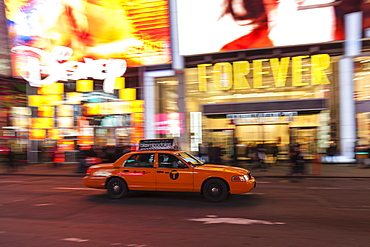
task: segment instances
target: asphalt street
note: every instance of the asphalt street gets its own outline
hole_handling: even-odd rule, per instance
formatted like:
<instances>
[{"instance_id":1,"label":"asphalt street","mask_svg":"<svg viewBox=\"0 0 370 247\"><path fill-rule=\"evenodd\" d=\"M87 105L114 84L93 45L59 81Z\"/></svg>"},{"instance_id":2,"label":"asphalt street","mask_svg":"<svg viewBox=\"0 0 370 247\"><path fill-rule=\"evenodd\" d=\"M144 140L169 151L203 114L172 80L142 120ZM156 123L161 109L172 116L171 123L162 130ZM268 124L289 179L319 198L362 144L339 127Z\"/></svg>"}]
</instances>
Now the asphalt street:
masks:
<instances>
[{"instance_id":1,"label":"asphalt street","mask_svg":"<svg viewBox=\"0 0 370 247\"><path fill-rule=\"evenodd\" d=\"M332 246L338 247L357 246L368 246L370 223L370 184L367 178L278 178L261 177L258 181L258 185L251 193L231 196L221 203L209 203L201 195L188 193L132 193L126 198L118 200L111 199L106 195L106 191L87 188L82 184L82 178L75 176L25 176L3 175L0 179L0 246L116 246L167 247L178 246Z\"/></svg>"}]
</instances>

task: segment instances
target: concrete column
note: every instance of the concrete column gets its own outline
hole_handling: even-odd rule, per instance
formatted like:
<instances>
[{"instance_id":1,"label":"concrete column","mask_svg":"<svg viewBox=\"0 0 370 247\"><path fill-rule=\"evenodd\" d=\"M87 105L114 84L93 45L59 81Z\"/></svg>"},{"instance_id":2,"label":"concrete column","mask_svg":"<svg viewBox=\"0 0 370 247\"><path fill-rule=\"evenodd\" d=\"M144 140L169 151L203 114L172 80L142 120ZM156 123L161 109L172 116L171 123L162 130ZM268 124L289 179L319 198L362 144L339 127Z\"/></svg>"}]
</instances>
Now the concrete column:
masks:
<instances>
[{"instance_id":1,"label":"concrete column","mask_svg":"<svg viewBox=\"0 0 370 247\"><path fill-rule=\"evenodd\" d=\"M354 144L356 137L356 127L355 108L355 104L353 94L353 74L354 70L353 61L351 57L344 57L339 62L339 69L340 73L339 80L340 117L340 136L341 154L343 162L349 162L353 161L354 155Z\"/></svg>"},{"instance_id":2,"label":"concrete column","mask_svg":"<svg viewBox=\"0 0 370 247\"><path fill-rule=\"evenodd\" d=\"M353 94L354 91L353 86L353 80L354 68L353 57L361 55L362 20L362 11L345 15L345 44L344 57L339 62L339 92L340 124L340 132L341 156L343 162L347 162L354 161L354 147L356 139L356 127L355 104L355 100Z\"/></svg>"},{"instance_id":3,"label":"concrete column","mask_svg":"<svg viewBox=\"0 0 370 247\"><path fill-rule=\"evenodd\" d=\"M189 134L187 124L187 117L186 104L185 102L186 92L184 74L184 58L180 55L179 50L178 26L177 11L177 0L169 0L170 17L171 37L172 64L172 68L176 73L176 78L178 82L178 108L180 113L184 113L184 120L183 118L184 123L185 133L181 134L177 141L179 146L183 150L189 150L190 145L189 142Z\"/></svg>"},{"instance_id":4,"label":"concrete column","mask_svg":"<svg viewBox=\"0 0 370 247\"><path fill-rule=\"evenodd\" d=\"M155 78L160 77L166 77L173 76L175 75L174 71L170 70L165 70L161 71L144 72L144 77L143 81L144 93L145 116L145 138L155 138L156 135L155 130L155 113L156 115L155 108L156 104L155 85Z\"/></svg>"}]
</instances>

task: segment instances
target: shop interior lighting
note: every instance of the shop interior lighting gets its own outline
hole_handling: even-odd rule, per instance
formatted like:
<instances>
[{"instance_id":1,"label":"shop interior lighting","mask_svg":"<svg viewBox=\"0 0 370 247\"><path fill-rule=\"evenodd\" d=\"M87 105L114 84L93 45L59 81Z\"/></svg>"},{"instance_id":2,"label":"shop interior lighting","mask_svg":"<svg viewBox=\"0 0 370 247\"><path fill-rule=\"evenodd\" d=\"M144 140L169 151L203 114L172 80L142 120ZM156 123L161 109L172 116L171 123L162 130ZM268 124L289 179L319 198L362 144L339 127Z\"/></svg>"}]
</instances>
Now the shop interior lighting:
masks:
<instances>
[{"instance_id":1,"label":"shop interior lighting","mask_svg":"<svg viewBox=\"0 0 370 247\"><path fill-rule=\"evenodd\" d=\"M239 98L243 98L260 97L279 96L294 96L301 95L304 93L294 92L290 92L278 93L271 92L267 93L259 94L255 93L247 94L242 94L226 95L215 96L206 98L204 99L209 100L219 100L226 99ZM324 91L328 91L326 90L321 90Z\"/></svg>"}]
</instances>

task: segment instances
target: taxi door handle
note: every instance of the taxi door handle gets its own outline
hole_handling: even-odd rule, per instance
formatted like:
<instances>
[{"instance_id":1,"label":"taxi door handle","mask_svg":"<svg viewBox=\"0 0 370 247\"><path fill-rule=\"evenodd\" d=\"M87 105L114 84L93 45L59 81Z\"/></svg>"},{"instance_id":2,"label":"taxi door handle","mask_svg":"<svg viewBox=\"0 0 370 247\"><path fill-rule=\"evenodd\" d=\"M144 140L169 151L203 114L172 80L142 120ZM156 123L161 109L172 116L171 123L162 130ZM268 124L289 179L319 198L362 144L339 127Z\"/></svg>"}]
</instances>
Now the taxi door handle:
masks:
<instances>
[{"instance_id":1,"label":"taxi door handle","mask_svg":"<svg viewBox=\"0 0 370 247\"><path fill-rule=\"evenodd\" d=\"M155 171L158 173L164 173L164 171Z\"/></svg>"}]
</instances>

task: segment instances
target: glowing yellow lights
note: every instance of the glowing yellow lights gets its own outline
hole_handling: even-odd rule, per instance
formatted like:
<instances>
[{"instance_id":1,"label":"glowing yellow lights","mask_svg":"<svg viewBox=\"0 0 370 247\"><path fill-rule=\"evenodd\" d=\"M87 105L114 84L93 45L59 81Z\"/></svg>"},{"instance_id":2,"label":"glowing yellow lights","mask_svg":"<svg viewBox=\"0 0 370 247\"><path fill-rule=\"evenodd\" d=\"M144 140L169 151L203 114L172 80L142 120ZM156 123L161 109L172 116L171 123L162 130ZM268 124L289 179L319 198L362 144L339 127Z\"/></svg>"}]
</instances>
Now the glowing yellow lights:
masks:
<instances>
[{"instance_id":1,"label":"glowing yellow lights","mask_svg":"<svg viewBox=\"0 0 370 247\"><path fill-rule=\"evenodd\" d=\"M121 89L125 88L125 78L123 77L118 77L115 82L114 89Z\"/></svg>"},{"instance_id":2,"label":"glowing yellow lights","mask_svg":"<svg viewBox=\"0 0 370 247\"><path fill-rule=\"evenodd\" d=\"M123 89L120 89L119 92L119 97L120 99L129 101L132 100L136 100L136 89L134 88L127 88Z\"/></svg>"},{"instance_id":3,"label":"glowing yellow lights","mask_svg":"<svg viewBox=\"0 0 370 247\"><path fill-rule=\"evenodd\" d=\"M83 107L84 115L100 115L121 114L127 114L137 112L143 112L144 110L144 101L142 100L132 100L134 101L124 102L115 102L93 103L86 103Z\"/></svg>"},{"instance_id":4,"label":"glowing yellow lights","mask_svg":"<svg viewBox=\"0 0 370 247\"><path fill-rule=\"evenodd\" d=\"M63 95L29 95L28 98L28 106L38 107L41 106L49 106L62 104L60 103L63 102Z\"/></svg>"},{"instance_id":5,"label":"glowing yellow lights","mask_svg":"<svg viewBox=\"0 0 370 247\"><path fill-rule=\"evenodd\" d=\"M57 119L57 123L59 128L72 128L74 125L73 117L58 117Z\"/></svg>"},{"instance_id":6,"label":"glowing yellow lights","mask_svg":"<svg viewBox=\"0 0 370 247\"><path fill-rule=\"evenodd\" d=\"M82 100L83 95L82 93L72 92L68 93L66 95L67 100L66 98L66 100L68 104L80 104L81 102L81 98Z\"/></svg>"},{"instance_id":7,"label":"glowing yellow lights","mask_svg":"<svg viewBox=\"0 0 370 247\"><path fill-rule=\"evenodd\" d=\"M61 135L61 131L58 129L48 129L47 132L47 138L52 139L62 139Z\"/></svg>"},{"instance_id":8,"label":"glowing yellow lights","mask_svg":"<svg viewBox=\"0 0 370 247\"><path fill-rule=\"evenodd\" d=\"M52 106L42 106L38 107L38 117L54 117L54 107Z\"/></svg>"},{"instance_id":9,"label":"glowing yellow lights","mask_svg":"<svg viewBox=\"0 0 370 247\"><path fill-rule=\"evenodd\" d=\"M64 92L64 84L62 83L52 83L54 84L47 85L43 85L37 89L38 93L39 94L63 94Z\"/></svg>"},{"instance_id":10,"label":"glowing yellow lights","mask_svg":"<svg viewBox=\"0 0 370 247\"><path fill-rule=\"evenodd\" d=\"M41 105L42 97L41 95L32 95L28 96L28 106L32 106L36 107Z\"/></svg>"},{"instance_id":11,"label":"glowing yellow lights","mask_svg":"<svg viewBox=\"0 0 370 247\"><path fill-rule=\"evenodd\" d=\"M54 118L31 118L31 128L42 129L40 128L46 129L53 128L54 126Z\"/></svg>"},{"instance_id":12,"label":"glowing yellow lights","mask_svg":"<svg viewBox=\"0 0 370 247\"><path fill-rule=\"evenodd\" d=\"M93 91L93 81L91 80L77 80L76 83L76 91L81 92L89 92Z\"/></svg>"},{"instance_id":13,"label":"glowing yellow lights","mask_svg":"<svg viewBox=\"0 0 370 247\"><path fill-rule=\"evenodd\" d=\"M264 80L267 76L272 75L274 87L283 87L287 86L289 66L291 63L291 85L296 86L319 85L330 84L327 71L330 67L330 56L327 54L319 54L317 55L307 56L285 57L280 59L279 58L252 60L253 67L251 68L250 62L246 61L239 61L231 63L224 62L213 65L211 64L198 64L198 76L199 86L198 90L201 92L206 92L208 82L212 82L216 90L244 89L259 88L264 88L271 87L271 85L267 85ZM311 82L306 81L302 78L307 75L311 75ZM246 77L252 73L253 81L248 81ZM263 66L267 63L271 66ZM212 73L209 72L212 68Z\"/></svg>"},{"instance_id":14,"label":"glowing yellow lights","mask_svg":"<svg viewBox=\"0 0 370 247\"><path fill-rule=\"evenodd\" d=\"M32 140L44 140L46 135L46 131L43 129L30 129L29 139Z\"/></svg>"},{"instance_id":15,"label":"glowing yellow lights","mask_svg":"<svg viewBox=\"0 0 370 247\"><path fill-rule=\"evenodd\" d=\"M68 117L73 116L73 106L71 105L61 105L57 106L57 116L62 117Z\"/></svg>"},{"instance_id":16,"label":"glowing yellow lights","mask_svg":"<svg viewBox=\"0 0 370 247\"><path fill-rule=\"evenodd\" d=\"M144 112L144 100L136 100L131 102L131 112L134 113L140 113Z\"/></svg>"}]
</instances>

